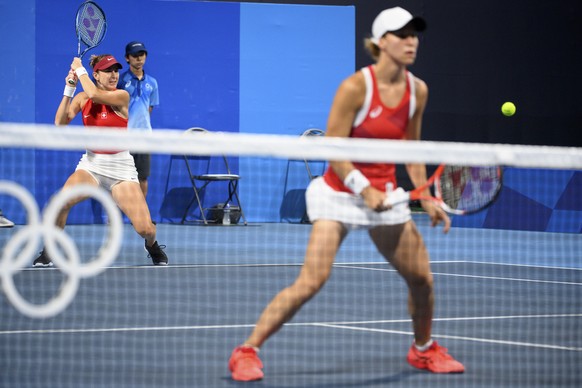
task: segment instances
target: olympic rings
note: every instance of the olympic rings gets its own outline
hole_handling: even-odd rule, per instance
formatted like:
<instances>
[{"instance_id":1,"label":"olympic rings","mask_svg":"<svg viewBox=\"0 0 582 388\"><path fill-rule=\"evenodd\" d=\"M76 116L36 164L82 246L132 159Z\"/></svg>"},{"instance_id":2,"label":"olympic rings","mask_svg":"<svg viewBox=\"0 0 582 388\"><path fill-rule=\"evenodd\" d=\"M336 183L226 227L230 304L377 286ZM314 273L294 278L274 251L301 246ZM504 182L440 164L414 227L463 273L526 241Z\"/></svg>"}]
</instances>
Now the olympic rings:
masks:
<instances>
[{"instance_id":1,"label":"olympic rings","mask_svg":"<svg viewBox=\"0 0 582 388\"><path fill-rule=\"evenodd\" d=\"M79 286L80 279L97 275L104 271L116 258L122 243L123 226L120 213L110 196L102 189L88 185L79 185L68 189L62 190L53 197L44 211L42 224L40 220L39 209L32 195L21 186L13 182L0 180L0 193L5 193L19 199L27 212L27 225L14 234L5 246L0 263L0 277L3 289L8 299L19 312L32 318L46 318L55 316L64 311L74 298ZM76 245L65 232L56 226L56 220L61 209L72 199L79 197L92 197L102 204L109 218L109 230L108 237L96 254L88 263L81 263ZM44 241L46 250L57 268L67 276L58 293L45 304L32 304L20 294L14 283L14 275L30 264L41 237ZM18 254L17 252L24 243L24 247ZM58 249L57 244L64 252Z\"/></svg>"}]
</instances>

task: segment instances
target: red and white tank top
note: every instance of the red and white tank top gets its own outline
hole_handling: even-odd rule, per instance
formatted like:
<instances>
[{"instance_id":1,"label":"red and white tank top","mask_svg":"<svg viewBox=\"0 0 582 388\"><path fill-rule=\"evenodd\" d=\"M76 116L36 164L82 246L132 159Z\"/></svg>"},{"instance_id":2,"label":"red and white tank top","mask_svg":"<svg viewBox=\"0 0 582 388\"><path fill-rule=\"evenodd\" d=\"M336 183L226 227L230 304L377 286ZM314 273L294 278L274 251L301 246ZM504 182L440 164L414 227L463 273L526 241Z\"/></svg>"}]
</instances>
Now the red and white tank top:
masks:
<instances>
[{"instance_id":1,"label":"red and white tank top","mask_svg":"<svg viewBox=\"0 0 582 388\"><path fill-rule=\"evenodd\" d=\"M108 105L94 103L91 99L88 99L82 110L83 118L83 122L85 126L113 127L120 128L124 128L121 130L127 130L128 119L121 117ZM95 150L91 151L98 154L114 154L120 152L119 150L115 151Z\"/></svg>"},{"instance_id":2,"label":"red and white tank top","mask_svg":"<svg viewBox=\"0 0 582 388\"><path fill-rule=\"evenodd\" d=\"M414 81L414 76L407 70L407 88L400 102L393 108L385 106L381 101L373 68L371 65L362 69L366 85L366 93L364 103L356 115L350 137L355 138L386 139L403 139L409 120L414 114L416 107L416 101ZM392 183L393 187L397 187L395 172L395 163L364 163L354 162L354 166L362 172L370 181L372 186L379 190L384 191L387 183ZM330 166L324 175L325 182L336 191L351 192L343 183Z\"/></svg>"}]
</instances>

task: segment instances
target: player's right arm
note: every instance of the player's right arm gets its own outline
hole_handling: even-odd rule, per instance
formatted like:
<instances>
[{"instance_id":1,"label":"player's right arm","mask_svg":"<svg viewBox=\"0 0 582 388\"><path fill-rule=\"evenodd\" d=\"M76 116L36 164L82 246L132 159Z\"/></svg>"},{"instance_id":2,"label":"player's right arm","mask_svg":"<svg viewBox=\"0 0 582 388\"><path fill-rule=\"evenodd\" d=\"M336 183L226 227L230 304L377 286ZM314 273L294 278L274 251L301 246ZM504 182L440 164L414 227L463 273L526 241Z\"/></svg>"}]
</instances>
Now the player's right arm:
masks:
<instances>
[{"instance_id":1,"label":"player's right arm","mask_svg":"<svg viewBox=\"0 0 582 388\"><path fill-rule=\"evenodd\" d=\"M87 96L86 93L82 92L72 97L77 82L77 78L74 71L70 70L69 73L65 79L65 84L67 87L55 114L55 125L68 125L73 119L82 109L87 100ZM74 80L74 85L69 85L68 80ZM67 92L67 88L70 88L69 92ZM73 92L70 92L72 88Z\"/></svg>"},{"instance_id":2,"label":"player's right arm","mask_svg":"<svg viewBox=\"0 0 582 388\"><path fill-rule=\"evenodd\" d=\"M326 136L335 137L349 137L358 111L363 106L366 92L366 86L364 77L361 72L357 72L343 81L338 89L334 98L328 119ZM372 209L379 211L386 210L384 203L385 194L368 185L359 193L364 199L366 205ZM353 163L347 160L341 161L330 161L330 166L343 182L349 174L355 170Z\"/></svg>"},{"instance_id":3,"label":"player's right arm","mask_svg":"<svg viewBox=\"0 0 582 388\"><path fill-rule=\"evenodd\" d=\"M130 98L128 92L122 89L115 88L107 90L99 88L91 79L86 71L79 77L78 77L85 93L94 103L107 105L119 108L121 115L127 118L128 112L127 113ZM74 71L78 71L78 69L84 67L80 58L74 58L70 68Z\"/></svg>"}]
</instances>

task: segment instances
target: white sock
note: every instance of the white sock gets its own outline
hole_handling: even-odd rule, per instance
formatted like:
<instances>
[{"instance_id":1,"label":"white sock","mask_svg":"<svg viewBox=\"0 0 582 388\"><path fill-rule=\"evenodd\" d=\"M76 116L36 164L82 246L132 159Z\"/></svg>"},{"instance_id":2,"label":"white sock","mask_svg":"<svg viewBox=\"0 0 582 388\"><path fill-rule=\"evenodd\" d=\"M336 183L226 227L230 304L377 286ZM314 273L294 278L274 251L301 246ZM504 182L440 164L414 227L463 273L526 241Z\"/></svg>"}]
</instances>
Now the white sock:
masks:
<instances>
[{"instance_id":1,"label":"white sock","mask_svg":"<svg viewBox=\"0 0 582 388\"><path fill-rule=\"evenodd\" d=\"M431 338L427 343L421 346L415 344L416 349L420 351L420 352L424 352L429 349L432 345L433 344L433 340Z\"/></svg>"},{"instance_id":2,"label":"white sock","mask_svg":"<svg viewBox=\"0 0 582 388\"><path fill-rule=\"evenodd\" d=\"M254 349L257 354L259 353L260 349L257 347L246 344L243 344L242 347L250 348Z\"/></svg>"}]
</instances>

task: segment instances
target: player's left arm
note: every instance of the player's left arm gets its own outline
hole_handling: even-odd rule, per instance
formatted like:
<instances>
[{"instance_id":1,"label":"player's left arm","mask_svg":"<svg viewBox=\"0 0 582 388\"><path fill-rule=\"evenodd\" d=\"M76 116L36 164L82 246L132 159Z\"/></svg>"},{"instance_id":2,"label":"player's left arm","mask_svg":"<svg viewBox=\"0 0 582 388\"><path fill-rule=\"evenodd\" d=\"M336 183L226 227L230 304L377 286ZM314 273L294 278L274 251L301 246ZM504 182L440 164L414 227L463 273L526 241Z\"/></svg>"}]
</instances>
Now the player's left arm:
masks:
<instances>
[{"instance_id":1,"label":"player's left arm","mask_svg":"<svg viewBox=\"0 0 582 388\"><path fill-rule=\"evenodd\" d=\"M421 140L422 119L428 100L428 87L425 82L420 79L415 77L416 101L416 110L413 116L409 121L405 135L405 140ZM431 219L432 227L442 222L444 223L444 232L447 233L450 228L451 222L449 217L441 208L430 201L421 201L421 205ZM421 163L408 163L406 167L407 172L414 187L419 187L425 184L427 180L426 164ZM430 196L430 192L428 187L423 195Z\"/></svg>"},{"instance_id":2,"label":"player's left arm","mask_svg":"<svg viewBox=\"0 0 582 388\"><path fill-rule=\"evenodd\" d=\"M420 140L421 136L422 122L423 116L428 99L428 88L425 82L420 79L415 77L414 79L416 92L416 109L412 117L409 121L405 134L405 140ZM427 178L426 173L426 168L424 164L410 163L405 166L411 180L415 187L419 187L426 183ZM429 194L427 189L427 194Z\"/></svg>"}]
</instances>

